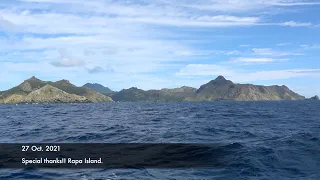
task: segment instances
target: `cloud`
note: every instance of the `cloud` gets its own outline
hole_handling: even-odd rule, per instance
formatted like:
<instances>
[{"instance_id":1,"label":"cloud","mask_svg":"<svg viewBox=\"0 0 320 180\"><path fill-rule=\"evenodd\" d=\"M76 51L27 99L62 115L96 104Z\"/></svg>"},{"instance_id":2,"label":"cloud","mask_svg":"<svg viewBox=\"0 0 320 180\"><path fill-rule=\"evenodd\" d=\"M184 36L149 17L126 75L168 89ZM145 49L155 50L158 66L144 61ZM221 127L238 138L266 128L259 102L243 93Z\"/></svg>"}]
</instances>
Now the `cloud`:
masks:
<instances>
[{"instance_id":1,"label":"cloud","mask_svg":"<svg viewBox=\"0 0 320 180\"><path fill-rule=\"evenodd\" d=\"M212 64L189 64L179 70L176 74L178 76L198 76L209 77L214 78L210 76L223 75L232 80L236 82L243 82L266 81L277 80L288 79L298 77L316 76L320 78L320 69L289 69L279 70L261 71L257 71L253 72L240 70L235 69L229 66L218 65Z\"/></svg>"},{"instance_id":2,"label":"cloud","mask_svg":"<svg viewBox=\"0 0 320 180\"><path fill-rule=\"evenodd\" d=\"M319 49L320 48L320 44L313 44L311 45L300 45L300 47L307 49Z\"/></svg>"},{"instance_id":3,"label":"cloud","mask_svg":"<svg viewBox=\"0 0 320 180\"><path fill-rule=\"evenodd\" d=\"M0 38L1 36L1 32L4 32L9 38L10 39L14 40L15 38L16 40L15 33L16 33L20 30L18 28L15 24L10 21L6 19L4 19L0 14Z\"/></svg>"},{"instance_id":4,"label":"cloud","mask_svg":"<svg viewBox=\"0 0 320 180\"><path fill-rule=\"evenodd\" d=\"M132 22L136 23L153 24L158 25L173 26L200 27L223 27L244 26L257 25L259 21L259 17L241 17L231 16L220 15L216 16L211 16L189 17L147 17L149 16L143 17L134 17L120 18L116 18L118 22L132 23Z\"/></svg>"},{"instance_id":5,"label":"cloud","mask_svg":"<svg viewBox=\"0 0 320 180\"><path fill-rule=\"evenodd\" d=\"M305 6L320 5L320 2L319 1L305 0L295 0L291 1L285 0L277 0L273 1L269 1L270 5L279 6Z\"/></svg>"},{"instance_id":6,"label":"cloud","mask_svg":"<svg viewBox=\"0 0 320 180\"><path fill-rule=\"evenodd\" d=\"M225 15L219 15L215 16L202 16L195 18L195 20L207 22L241 22L254 23L260 21L260 18L256 17L241 17Z\"/></svg>"},{"instance_id":7,"label":"cloud","mask_svg":"<svg viewBox=\"0 0 320 180\"><path fill-rule=\"evenodd\" d=\"M253 48L252 50L254 53L254 55L263 56L288 56L297 55L301 55L303 54L297 53L286 52L276 51L270 48Z\"/></svg>"},{"instance_id":8,"label":"cloud","mask_svg":"<svg viewBox=\"0 0 320 180\"><path fill-rule=\"evenodd\" d=\"M288 58L277 58L280 57L289 56L293 56L304 55L300 53L286 52L278 51L274 50L271 48L254 48L252 49L253 53L249 54L248 53L249 57L240 57L234 58L229 61L229 63L237 63L254 64L269 63L283 61L287 61L290 59Z\"/></svg>"},{"instance_id":9,"label":"cloud","mask_svg":"<svg viewBox=\"0 0 320 180\"><path fill-rule=\"evenodd\" d=\"M289 70L289 72L297 73L310 74L320 74L320 69L295 69L293 70Z\"/></svg>"},{"instance_id":10,"label":"cloud","mask_svg":"<svg viewBox=\"0 0 320 180\"><path fill-rule=\"evenodd\" d=\"M81 60L75 60L67 58L64 58L58 61L53 61L52 60L51 65L58 67L80 67L85 65L85 62Z\"/></svg>"},{"instance_id":11,"label":"cloud","mask_svg":"<svg viewBox=\"0 0 320 180\"><path fill-rule=\"evenodd\" d=\"M251 45L246 44L242 44L238 46L239 48L246 47L250 47Z\"/></svg>"},{"instance_id":12,"label":"cloud","mask_svg":"<svg viewBox=\"0 0 320 180\"><path fill-rule=\"evenodd\" d=\"M6 31L13 32L11 31L16 31L16 28L14 24L10 21L5 19L0 15L0 28L1 28Z\"/></svg>"},{"instance_id":13,"label":"cloud","mask_svg":"<svg viewBox=\"0 0 320 180\"><path fill-rule=\"evenodd\" d=\"M80 60L74 59L70 53L68 53L66 49L59 49L58 51L60 54L61 58L60 60L52 61L50 64L56 67L81 67L85 65L85 62L82 60Z\"/></svg>"},{"instance_id":14,"label":"cloud","mask_svg":"<svg viewBox=\"0 0 320 180\"><path fill-rule=\"evenodd\" d=\"M262 58L246 57L238 57L240 58L236 58L230 62L234 62L247 63L249 64L254 63L268 63L278 61L286 61L289 59L282 59L266 58Z\"/></svg>"},{"instance_id":15,"label":"cloud","mask_svg":"<svg viewBox=\"0 0 320 180\"><path fill-rule=\"evenodd\" d=\"M242 12L258 10L267 8L272 7L283 7L300 6L304 6L319 5L320 3L319 1L305 0L267 0L269 1L263 0L227 0L229 1L223 0L213 0L193 1L193 2L186 0L175 1L176 3L174 4L176 4L180 3L182 6L199 9L200 10L214 11L223 12Z\"/></svg>"},{"instance_id":16,"label":"cloud","mask_svg":"<svg viewBox=\"0 0 320 180\"><path fill-rule=\"evenodd\" d=\"M100 66L96 66L91 69L89 68L87 69L88 73L93 74L101 73L106 72L115 72L114 68L110 67L112 66L106 66L108 67L104 68Z\"/></svg>"},{"instance_id":17,"label":"cloud","mask_svg":"<svg viewBox=\"0 0 320 180\"><path fill-rule=\"evenodd\" d=\"M314 25L312 23L306 22L300 23L302 22L289 21L287 22L286 22L279 24L283 26L298 27L308 27Z\"/></svg>"},{"instance_id":18,"label":"cloud","mask_svg":"<svg viewBox=\"0 0 320 180\"><path fill-rule=\"evenodd\" d=\"M211 64L188 64L188 65L181 69L179 69L181 70L174 75L181 76L208 76L221 75L231 76L234 72L228 68L227 68L223 66Z\"/></svg>"},{"instance_id":19,"label":"cloud","mask_svg":"<svg viewBox=\"0 0 320 180\"><path fill-rule=\"evenodd\" d=\"M83 79L87 78L88 73L96 73L113 72L108 69L109 63L117 72L108 74L109 78L117 80L117 87L121 89L124 85L135 84L133 80L140 81L136 85L147 87L145 79L152 80L158 77L164 86L168 86L166 81L172 82L171 77L174 72L181 78L193 76L228 74L234 78L238 72L230 67L220 66L218 62L234 57L243 56L240 60L253 63L276 61L286 58L284 53L291 52L280 52L267 48L248 53L246 48L238 49L247 51L241 52L227 48L242 43L255 43L253 38L245 39L245 33L256 31L247 26L258 26L262 30L269 26L302 27L307 27L310 23L304 24L295 19L273 22L278 18L274 13L265 17L261 12L275 9L281 11L286 8L293 6L310 6L313 1L303 0L214 0L179 0L175 1L165 0L145 1L147 0L131 1L107 0L18 0L13 3L8 1L1 2L0 9L2 24L9 22L17 28L17 39L11 40L0 38L0 53L6 55L0 58L7 61L31 61L35 64L41 62L41 66L33 65L32 73L38 72L36 68L51 67L50 75L43 72L43 76L53 76L66 78L81 84ZM236 37L244 40L234 39L235 45L225 46L225 37L231 38ZM68 52L62 55L55 49L68 49ZM128 74L138 75L145 74L136 78L128 78ZM55 67L83 67L69 69ZM234 35L239 30L247 32ZM7 73L14 72L15 65ZM253 32L252 36L256 37L260 35ZM180 68L186 64L190 64L186 68ZM218 63L212 66L212 61ZM0 61L0 68L4 64ZM154 86L150 82L148 87ZM245 45L239 47L250 47Z\"/></svg>"},{"instance_id":20,"label":"cloud","mask_svg":"<svg viewBox=\"0 0 320 180\"><path fill-rule=\"evenodd\" d=\"M257 16L241 16L237 14L230 15L230 10L236 8L251 10L265 5L272 6L272 4L265 1L254 2L246 0L240 2L235 0L227 1L217 0L212 2L207 0L195 3L205 4L206 8L211 6L225 12L207 12L189 5L194 3L187 2L183 0L168 3L162 0L146 2L141 4L131 2L111 1L87 1L81 0L77 1L71 0L62 1L40 0L25 0L14 9L1 9L0 12L5 19L13 23L24 33L49 34L60 34L64 33L73 34L107 34L112 33L117 34L117 31L124 31L132 33L138 30L140 31L142 25L154 25L194 27L230 27L247 26L264 25L297 27L306 26L311 26L311 23L302 23L291 21L282 23L262 22L261 17ZM88 17L80 14L89 14ZM74 8L66 8L71 6Z\"/></svg>"},{"instance_id":21,"label":"cloud","mask_svg":"<svg viewBox=\"0 0 320 180\"><path fill-rule=\"evenodd\" d=\"M83 52L84 56L91 56L95 55L95 52L91 50L85 49Z\"/></svg>"},{"instance_id":22,"label":"cloud","mask_svg":"<svg viewBox=\"0 0 320 180\"><path fill-rule=\"evenodd\" d=\"M300 77L305 77L317 75L318 77L320 74L320 69L288 69L286 70L277 70L265 71L261 71L246 73L240 73L233 77L232 77L235 81L242 82L248 82L261 81L265 81L280 80L293 78Z\"/></svg>"},{"instance_id":23,"label":"cloud","mask_svg":"<svg viewBox=\"0 0 320 180\"><path fill-rule=\"evenodd\" d=\"M291 43L280 43L275 45L279 46L285 46L293 44Z\"/></svg>"}]
</instances>

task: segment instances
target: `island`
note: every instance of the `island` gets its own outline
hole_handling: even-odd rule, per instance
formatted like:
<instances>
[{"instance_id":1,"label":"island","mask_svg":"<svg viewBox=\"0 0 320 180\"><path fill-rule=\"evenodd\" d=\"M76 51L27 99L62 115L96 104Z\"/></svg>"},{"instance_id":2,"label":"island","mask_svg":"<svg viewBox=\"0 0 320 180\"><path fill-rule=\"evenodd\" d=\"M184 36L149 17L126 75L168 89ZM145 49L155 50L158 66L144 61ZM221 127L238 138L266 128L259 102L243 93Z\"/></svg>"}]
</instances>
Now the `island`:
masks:
<instances>
[{"instance_id":1,"label":"island","mask_svg":"<svg viewBox=\"0 0 320 180\"><path fill-rule=\"evenodd\" d=\"M5 104L30 103L69 103L73 102L84 103L109 102L170 102L193 101L261 101L294 100L306 100L306 98L294 92L284 85L280 86L276 85L270 86L247 84L239 84L226 79L222 76L219 76L215 79L197 88L185 86L171 89L165 88L158 90L144 90L134 87L127 89L123 89L119 92L113 91L109 88L97 83L88 83L80 87L77 86L71 83L67 80L62 80L54 82L48 81L43 81L33 76L23 82L19 85L8 90L0 92L0 103ZM318 95L310 99L313 100L319 100Z\"/></svg>"}]
</instances>

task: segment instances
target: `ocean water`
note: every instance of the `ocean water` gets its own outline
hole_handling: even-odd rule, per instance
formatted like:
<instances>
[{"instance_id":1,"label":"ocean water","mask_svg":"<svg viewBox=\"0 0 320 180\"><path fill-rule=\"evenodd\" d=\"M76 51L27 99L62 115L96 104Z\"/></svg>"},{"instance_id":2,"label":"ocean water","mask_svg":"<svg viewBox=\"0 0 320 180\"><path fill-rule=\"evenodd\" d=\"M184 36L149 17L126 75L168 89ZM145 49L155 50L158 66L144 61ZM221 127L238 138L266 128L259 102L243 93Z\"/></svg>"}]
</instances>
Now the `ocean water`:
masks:
<instances>
[{"instance_id":1,"label":"ocean water","mask_svg":"<svg viewBox=\"0 0 320 180\"><path fill-rule=\"evenodd\" d=\"M276 101L274 102L222 102L190 103L129 103L85 104L56 104L0 105L0 131L1 143L39 143L43 142L84 143L214 143L227 153L224 157L224 165L220 167L205 168L171 169L24 169L0 169L0 179L56 179L60 180L71 179L89 180L144 179L179 179L185 180L194 179L269 179L320 179L320 101Z\"/></svg>"}]
</instances>

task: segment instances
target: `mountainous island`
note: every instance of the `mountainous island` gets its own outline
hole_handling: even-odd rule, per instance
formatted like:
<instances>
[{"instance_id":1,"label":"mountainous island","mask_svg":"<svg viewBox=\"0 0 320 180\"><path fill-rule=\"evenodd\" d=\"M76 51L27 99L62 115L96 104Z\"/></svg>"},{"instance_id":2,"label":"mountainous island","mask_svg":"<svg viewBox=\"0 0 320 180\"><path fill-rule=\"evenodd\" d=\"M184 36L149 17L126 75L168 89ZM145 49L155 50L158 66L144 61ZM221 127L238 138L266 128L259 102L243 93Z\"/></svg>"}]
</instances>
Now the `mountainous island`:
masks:
<instances>
[{"instance_id":1,"label":"mountainous island","mask_svg":"<svg viewBox=\"0 0 320 180\"><path fill-rule=\"evenodd\" d=\"M111 102L112 100L111 98L100 93L85 87L78 87L72 84L67 80L62 80L54 82L47 81L43 81L33 76L25 81L19 85L6 91L0 92L0 103L8 104L25 103L57 103L62 102L60 103L83 102Z\"/></svg>"},{"instance_id":2,"label":"mountainous island","mask_svg":"<svg viewBox=\"0 0 320 180\"><path fill-rule=\"evenodd\" d=\"M317 96L312 97L306 100L320 100L319 96L315 95Z\"/></svg>"},{"instance_id":3,"label":"mountainous island","mask_svg":"<svg viewBox=\"0 0 320 180\"><path fill-rule=\"evenodd\" d=\"M304 97L292 91L286 86L260 86L249 84L236 84L229 80L227 80L222 76L220 76L215 79L202 86L198 89L193 88L184 86L180 88L172 89L150 90L146 91L136 88L125 89L113 95L112 98L115 101L219 101L223 100L246 101L257 101L280 100L304 100Z\"/></svg>"},{"instance_id":4,"label":"mountainous island","mask_svg":"<svg viewBox=\"0 0 320 180\"><path fill-rule=\"evenodd\" d=\"M178 88L171 89L149 90L146 91L135 87L124 89L118 92L112 90L97 83L88 83L80 87L73 85L67 80L62 80L54 82L48 81L43 81L34 77L32 77L26 80L19 85L6 91L0 92L0 103L5 104L30 103L66 103L77 102L81 103L98 102L110 102L114 101L119 102L149 102L192 101L262 101L285 100L319 100L318 96L308 99L294 92L284 85L280 86L276 85L272 86L267 86L248 84L238 84L226 79L222 76L218 76L217 78L203 85L198 89L191 87L185 86Z\"/></svg>"}]
</instances>

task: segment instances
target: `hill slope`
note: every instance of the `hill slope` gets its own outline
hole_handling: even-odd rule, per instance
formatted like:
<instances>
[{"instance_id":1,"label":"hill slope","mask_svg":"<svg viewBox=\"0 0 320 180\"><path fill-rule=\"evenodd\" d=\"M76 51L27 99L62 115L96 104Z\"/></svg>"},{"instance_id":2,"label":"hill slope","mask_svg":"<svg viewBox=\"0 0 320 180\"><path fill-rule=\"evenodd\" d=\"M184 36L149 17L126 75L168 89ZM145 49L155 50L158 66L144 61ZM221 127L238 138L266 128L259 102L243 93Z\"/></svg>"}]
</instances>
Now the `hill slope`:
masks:
<instances>
[{"instance_id":1,"label":"hill slope","mask_svg":"<svg viewBox=\"0 0 320 180\"><path fill-rule=\"evenodd\" d=\"M151 90L146 91L133 87L129 89L124 89L119 92L115 93L111 98L115 101L134 101L132 102L141 101L184 101L187 97L191 96L195 93L196 89L194 88L184 86L180 88L171 89Z\"/></svg>"},{"instance_id":2,"label":"hill slope","mask_svg":"<svg viewBox=\"0 0 320 180\"><path fill-rule=\"evenodd\" d=\"M103 95L88 88L82 87L78 87L72 84L68 80L63 80L55 82L45 81L38 79L33 76L25 81L19 85L6 91L3 91L0 95L0 103L14 103L33 102L37 103L50 102L62 102L111 102L112 100L110 97ZM37 94L42 96L38 97L37 98Z\"/></svg>"},{"instance_id":3,"label":"hill slope","mask_svg":"<svg viewBox=\"0 0 320 180\"><path fill-rule=\"evenodd\" d=\"M227 80L222 76L220 76L215 79L202 86L198 89L193 88L184 86L180 88L171 89L151 90L146 91L136 88L125 89L117 93L112 96L113 100L118 101L216 101L223 100L246 101L258 101L281 100L304 100L304 97L292 91L286 86L264 86L248 84L236 84L229 80Z\"/></svg>"},{"instance_id":4,"label":"hill slope","mask_svg":"<svg viewBox=\"0 0 320 180\"><path fill-rule=\"evenodd\" d=\"M78 87L72 84L67 80L59 80L61 81L51 82L47 83L53 86L66 92L71 94L75 94L80 96L84 96L90 100L92 102L109 102L113 100L109 97L85 87Z\"/></svg>"},{"instance_id":5,"label":"hill slope","mask_svg":"<svg viewBox=\"0 0 320 180\"><path fill-rule=\"evenodd\" d=\"M87 83L81 87L85 87L97 92L98 92L105 95L111 95L115 93L115 92L110 89L109 88L97 83Z\"/></svg>"},{"instance_id":6,"label":"hill slope","mask_svg":"<svg viewBox=\"0 0 320 180\"><path fill-rule=\"evenodd\" d=\"M1 95L0 94L0 98L5 98L15 94L16 95L26 95L34 90L38 89L46 85L48 83L44 81L42 81L38 79L33 76L34 77L29 78L19 85L6 91L3 91Z\"/></svg>"},{"instance_id":7,"label":"hill slope","mask_svg":"<svg viewBox=\"0 0 320 180\"><path fill-rule=\"evenodd\" d=\"M222 76L220 76L197 89L185 86L178 88L171 89L151 90L147 91L133 87L134 88L124 89L119 92L113 92L112 99L109 97L91 89L95 89L105 93L112 91L110 89L98 84L87 84L82 87L77 87L66 80L62 80L54 82L46 81L42 81L34 77L26 80L19 85L6 91L0 92L0 103L38 102L109 102L113 100L116 101L130 101L134 102L141 101L216 101L223 100L246 101L258 101L281 100L305 100L306 98L292 91L287 86L265 86L249 84L236 84L229 80L227 80Z\"/></svg>"},{"instance_id":8,"label":"hill slope","mask_svg":"<svg viewBox=\"0 0 320 180\"><path fill-rule=\"evenodd\" d=\"M315 95L315 96L308 99L306 100L320 100L319 96Z\"/></svg>"},{"instance_id":9,"label":"hill slope","mask_svg":"<svg viewBox=\"0 0 320 180\"><path fill-rule=\"evenodd\" d=\"M223 76L219 76L219 77L200 87L196 92L195 97L188 99L194 101L207 101L226 100L247 101L280 100L303 100L306 98L292 91L286 86L264 86L248 84L236 84L229 80L226 80Z\"/></svg>"}]
</instances>

